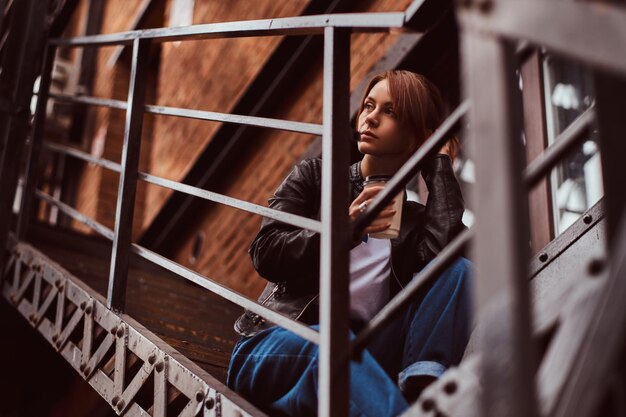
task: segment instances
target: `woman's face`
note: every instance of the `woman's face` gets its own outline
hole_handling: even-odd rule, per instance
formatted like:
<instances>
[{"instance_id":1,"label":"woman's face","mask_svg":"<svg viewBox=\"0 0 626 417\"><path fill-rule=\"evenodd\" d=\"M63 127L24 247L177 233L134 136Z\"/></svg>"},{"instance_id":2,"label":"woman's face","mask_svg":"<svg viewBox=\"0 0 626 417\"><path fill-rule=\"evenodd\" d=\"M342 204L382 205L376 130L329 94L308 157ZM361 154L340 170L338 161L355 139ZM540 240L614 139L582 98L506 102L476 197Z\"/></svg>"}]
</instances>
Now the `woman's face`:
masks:
<instances>
[{"instance_id":1,"label":"woman's face","mask_svg":"<svg viewBox=\"0 0 626 417\"><path fill-rule=\"evenodd\" d=\"M388 82L385 78L373 86L365 100L358 122L358 131L359 135L358 148L361 153L379 157L409 157L416 149L416 138L401 124L393 102L388 90Z\"/></svg>"}]
</instances>

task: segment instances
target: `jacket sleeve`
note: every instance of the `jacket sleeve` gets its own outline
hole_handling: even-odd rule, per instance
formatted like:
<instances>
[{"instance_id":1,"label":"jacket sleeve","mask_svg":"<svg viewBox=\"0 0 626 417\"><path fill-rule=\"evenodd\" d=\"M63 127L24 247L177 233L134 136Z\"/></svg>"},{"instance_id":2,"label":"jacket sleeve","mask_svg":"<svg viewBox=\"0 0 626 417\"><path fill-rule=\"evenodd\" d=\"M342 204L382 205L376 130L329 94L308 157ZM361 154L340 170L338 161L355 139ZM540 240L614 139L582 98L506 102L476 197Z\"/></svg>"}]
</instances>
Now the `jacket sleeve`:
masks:
<instances>
[{"instance_id":1,"label":"jacket sleeve","mask_svg":"<svg viewBox=\"0 0 626 417\"><path fill-rule=\"evenodd\" d=\"M272 219L264 218L259 232L251 244L249 251L254 266L260 275L272 282L285 282L296 279L300 280L318 276L320 237L318 233L303 229ZM292 171L278 188L273 197L269 201L270 208L314 219L318 216L320 202L319 177L319 159L301 161Z\"/></svg>"},{"instance_id":2,"label":"jacket sleeve","mask_svg":"<svg viewBox=\"0 0 626 417\"><path fill-rule=\"evenodd\" d=\"M420 270L429 262L436 257L438 253L462 231L466 228L461 219L464 211L464 202L459 184L455 176L449 156L442 154L438 154L427 162L421 171L429 192L426 204L423 230L423 234L416 244L418 253L417 259L418 263L414 267L414 271Z\"/></svg>"}]
</instances>

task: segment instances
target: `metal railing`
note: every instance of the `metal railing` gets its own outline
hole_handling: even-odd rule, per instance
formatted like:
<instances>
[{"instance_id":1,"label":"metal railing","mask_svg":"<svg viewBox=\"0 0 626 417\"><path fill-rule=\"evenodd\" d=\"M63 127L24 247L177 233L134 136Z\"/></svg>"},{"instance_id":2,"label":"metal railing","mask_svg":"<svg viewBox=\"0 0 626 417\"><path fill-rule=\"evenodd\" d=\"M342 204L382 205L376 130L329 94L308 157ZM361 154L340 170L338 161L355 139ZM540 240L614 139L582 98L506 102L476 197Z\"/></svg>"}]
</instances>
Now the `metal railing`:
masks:
<instances>
[{"instance_id":1,"label":"metal railing","mask_svg":"<svg viewBox=\"0 0 626 417\"><path fill-rule=\"evenodd\" d=\"M528 291L526 284L528 262L526 192L578 143L597 118L598 107L607 105L599 94L598 105L581 116L542 157L524 169L521 159L520 120L514 75L517 51L521 56L527 47L518 48L512 40L520 38L619 73L626 73L626 59L620 50L626 42L626 13L617 9L606 15L595 5L532 0L532 4L501 0L492 2L484 0L475 4L471 1L458 8L462 32L467 98L397 173L364 214L350 225L346 210L349 202L346 185L348 171L332 167L348 165L349 157L346 128L349 117L349 51L351 33L403 30L407 19L404 13L377 13L315 16L200 25L183 28L156 29L65 39L52 39L47 45L28 168L18 227L18 239L25 238L32 197L40 198L113 242L107 301L109 309L123 311L130 253L136 254L283 327L320 346L319 416L347 416L349 359L363 349L369 338L416 296L418 290L438 276L473 240L479 274L477 281L477 306L504 293L510 302L503 317L488 317L489 309L481 312L480 319L488 321L481 345L497 353L483 358L484 396L484 416L536 416L532 369ZM134 200L137 181L140 180L320 233L320 332L271 310L213 280L131 242ZM151 43L236 37L297 35L316 34L324 37L324 70L323 124L315 124L150 105L144 103L148 51ZM145 113L243 124L322 135L322 220L318 221L278 211L138 171L142 118ZM350 238L370 222L419 170L422 163L437 152L464 117L469 119L469 128L477 165L477 200L482 201L478 211L477 228L463 232L441 252L429 269L422 272L380 312L351 343L348 339L348 256ZM35 188L37 160L42 149L87 161L120 173L120 178L114 231ZM49 94L51 68L57 48L132 44L131 80L127 101ZM126 124L121 164L106 160L75 149L43 141L46 102L50 99L126 110ZM537 23L545 20L538 10L552 17L565 12L578 23L598 25L600 33L576 32L579 38L597 47L592 52ZM624 207L606 177L624 171L613 155L603 155L608 202L615 207L608 212L621 214ZM613 149L624 150L623 144L615 144L615 128L621 121L611 115L599 123L608 132L602 144ZM549 22L559 27L565 34L565 23L557 19ZM609 216L609 224L616 225L620 217Z\"/></svg>"}]
</instances>

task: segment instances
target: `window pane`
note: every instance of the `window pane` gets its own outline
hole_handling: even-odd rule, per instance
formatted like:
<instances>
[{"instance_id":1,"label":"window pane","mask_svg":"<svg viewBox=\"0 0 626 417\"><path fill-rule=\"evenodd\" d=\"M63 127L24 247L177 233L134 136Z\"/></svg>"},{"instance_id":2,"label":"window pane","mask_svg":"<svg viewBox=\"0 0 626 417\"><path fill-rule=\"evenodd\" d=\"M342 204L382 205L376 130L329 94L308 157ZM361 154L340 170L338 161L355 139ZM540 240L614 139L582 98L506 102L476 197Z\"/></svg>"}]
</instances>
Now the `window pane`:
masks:
<instances>
[{"instance_id":1,"label":"window pane","mask_svg":"<svg viewBox=\"0 0 626 417\"><path fill-rule=\"evenodd\" d=\"M583 144L563 159L563 162L556 166L551 175L552 193L554 211L555 233L560 234L601 198L603 194L599 151L596 142L597 131L595 129ZM552 144L563 131L586 110L593 104L594 96L591 75L587 68L548 54L544 60L544 76L548 143Z\"/></svg>"}]
</instances>

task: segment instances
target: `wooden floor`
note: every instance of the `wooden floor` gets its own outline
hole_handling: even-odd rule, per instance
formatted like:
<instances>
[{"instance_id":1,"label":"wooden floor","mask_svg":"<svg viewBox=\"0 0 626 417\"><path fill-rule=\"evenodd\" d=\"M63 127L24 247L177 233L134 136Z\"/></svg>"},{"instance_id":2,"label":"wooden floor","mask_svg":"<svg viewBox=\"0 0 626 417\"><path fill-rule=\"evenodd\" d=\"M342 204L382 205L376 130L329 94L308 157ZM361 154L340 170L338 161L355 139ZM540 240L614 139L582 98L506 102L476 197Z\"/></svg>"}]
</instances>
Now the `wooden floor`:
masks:
<instances>
[{"instance_id":1,"label":"wooden floor","mask_svg":"<svg viewBox=\"0 0 626 417\"><path fill-rule=\"evenodd\" d=\"M142 324L184 355L221 381L225 382L229 358L237 337L233 329L233 322L243 310L239 307L188 281L136 256L131 263L127 289L126 313ZM94 237L87 237L74 233L39 226L33 228L28 238L30 243L94 290L106 297L111 249L110 242Z\"/></svg>"}]
</instances>

